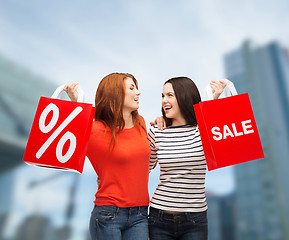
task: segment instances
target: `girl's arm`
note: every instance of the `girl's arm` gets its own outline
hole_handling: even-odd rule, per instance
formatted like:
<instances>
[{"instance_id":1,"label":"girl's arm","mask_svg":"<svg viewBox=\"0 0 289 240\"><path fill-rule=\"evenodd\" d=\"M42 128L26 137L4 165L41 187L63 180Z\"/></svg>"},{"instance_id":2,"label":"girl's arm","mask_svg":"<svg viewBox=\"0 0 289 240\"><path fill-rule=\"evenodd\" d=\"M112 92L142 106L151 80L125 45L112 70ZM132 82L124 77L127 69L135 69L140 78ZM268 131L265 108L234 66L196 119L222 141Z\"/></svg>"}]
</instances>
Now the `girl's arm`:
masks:
<instances>
[{"instance_id":1,"label":"girl's arm","mask_svg":"<svg viewBox=\"0 0 289 240\"><path fill-rule=\"evenodd\" d=\"M156 167L158 159L157 154L157 149L155 145L155 138L154 127L152 126L149 131L148 134L148 139L150 144L151 150L150 160L149 165L149 171L150 171Z\"/></svg>"}]
</instances>

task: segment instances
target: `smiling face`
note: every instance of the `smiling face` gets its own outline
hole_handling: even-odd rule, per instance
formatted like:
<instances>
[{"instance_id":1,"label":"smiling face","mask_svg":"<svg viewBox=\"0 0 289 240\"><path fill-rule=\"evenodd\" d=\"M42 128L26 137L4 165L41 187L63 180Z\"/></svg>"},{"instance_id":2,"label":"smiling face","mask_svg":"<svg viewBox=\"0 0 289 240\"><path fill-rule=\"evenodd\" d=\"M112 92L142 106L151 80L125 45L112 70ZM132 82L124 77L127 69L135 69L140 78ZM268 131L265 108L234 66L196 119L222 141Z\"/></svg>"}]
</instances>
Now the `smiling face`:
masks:
<instances>
[{"instance_id":1,"label":"smiling face","mask_svg":"<svg viewBox=\"0 0 289 240\"><path fill-rule=\"evenodd\" d=\"M137 88L135 83L134 82L131 78L127 78L124 80L125 90L125 96L123 106L123 111L127 111L131 113L139 108L139 98L140 92Z\"/></svg>"},{"instance_id":2,"label":"smiling face","mask_svg":"<svg viewBox=\"0 0 289 240\"><path fill-rule=\"evenodd\" d=\"M175 93L173 87L171 83L166 83L163 88L162 99L162 107L164 111L167 118L172 119L172 125L174 126L178 125L182 125L186 124L186 122L181 113Z\"/></svg>"}]
</instances>

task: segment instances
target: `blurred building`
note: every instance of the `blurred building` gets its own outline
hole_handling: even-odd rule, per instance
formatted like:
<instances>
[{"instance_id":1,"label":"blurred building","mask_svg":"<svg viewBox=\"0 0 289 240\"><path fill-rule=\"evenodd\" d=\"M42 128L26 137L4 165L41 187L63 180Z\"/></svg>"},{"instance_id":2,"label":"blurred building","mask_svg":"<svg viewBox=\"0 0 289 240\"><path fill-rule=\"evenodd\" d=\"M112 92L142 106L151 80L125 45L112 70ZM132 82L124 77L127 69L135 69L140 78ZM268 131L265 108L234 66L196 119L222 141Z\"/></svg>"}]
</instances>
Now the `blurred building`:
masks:
<instances>
[{"instance_id":1,"label":"blurred building","mask_svg":"<svg viewBox=\"0 0 289 240\"><path fill-rule=\"evenodd\" d=\"M11 211L13 203L13 197L12 199L13 194L14 174L10 172L12 171L8 171L6 172L1 174L0 177L0 187L1 191L0 198L0 240L4 239L2 237L4 233L7 220L8 220L9 214Z\"/></svg>"},{"instance_id":2,"label":"blurred building","mask_svg":"<svg viewBox=\"0 0 289 240\"><path fill-rule=\"evenodd\" d=\"M28 217L27 218L19 227L16 233L16 238L15 236L14 240L54 240L53 235L53 227L52 227L50 219L47 218L42 216L37 215L33 215Z\"/></svg>"},{"instance_id":3,"label":"blurred building","mask_svg":"<svg viewBox=\"0 0 289 240\"><path fill-rule=\"evenodd\" d=\"M289 240L289 187L288 189L289 176L288 172L289 166L288 155L289 157L289 60L287 52L275 41L265 46L258 47L253 45L250 41L246 41L240 48L225 55L225 68L227 78L233 81L239 94L248 92L250 97L254 113L258 127L265 156L265 159L245 163L235 166L236 187L237 227L236 231L238 240Z\"/></svg>"},{"instance_id":4,"label":"blurred building","mask_svg":"<svg viewBox=\"0 0 289 240\"><path fill-rule=\"evenodd\" d=\"M1 240L5 229L5 224L9 216L13 202L13 186L14 178L13 169L18 166L24 165L22 158L34 116L40 96L50 96L56 88L55 84L51 83L27 70L23 67L1 56L0 57L0 187L1 191L0 200L0 238Z\"/></svg>"},{"instance_id":5,"label":"blurred building","mask_svg":"<svg viewBox=\"0 0 289 240\"><path fill-rule=\"evenodd\" d=\"M20 164L22 159L27 140L40 96L51 96L51 95L55 89L56 85L32 73L21 66L8 60L2 56L0 56L0 159L1 157L0 166L0 173Z\"/></svg>"},{"instance_id":6,"label":"blurred building","mask_svg":"<svg viewBox=\"0 0 289 240\"><path fill-rule=\"evenodd\" d=\"M206 193L207 200L208 204L208 240L236 240L235 233L235 224L236 226L235 219L235 212L236 204L235 195L233 194L223 196L215 195L211 193Z\"/></svg>"}]
</instances>

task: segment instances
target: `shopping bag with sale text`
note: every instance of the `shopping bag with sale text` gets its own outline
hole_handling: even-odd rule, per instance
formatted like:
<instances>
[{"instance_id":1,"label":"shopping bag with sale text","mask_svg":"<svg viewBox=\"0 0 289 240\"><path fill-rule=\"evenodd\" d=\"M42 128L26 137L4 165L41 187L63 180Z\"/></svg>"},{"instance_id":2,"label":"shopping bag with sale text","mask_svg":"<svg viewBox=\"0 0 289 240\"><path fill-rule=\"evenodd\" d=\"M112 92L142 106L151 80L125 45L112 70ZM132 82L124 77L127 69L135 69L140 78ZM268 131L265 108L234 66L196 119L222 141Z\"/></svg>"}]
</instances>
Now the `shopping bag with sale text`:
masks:
<instances>
[{"instance_id":1,"label":"shopping bag with sale text","mask_svg":"<svg viewBox=\"0 0 289 240\"><path fill-rule=\"evenodd\" d=\"M83 103L83 92L78 86L78 101L76 102L69 101L58 99L60 94L63 90L64 85L56 89L51 98L41 97L37 109L29 137L25 151L23 161L31 165L65 170L82 173L83 167L94 115L95 108L91 104Z\"/></svg>"},{"instance_id":2,"label":"shopping bag with sale text","mask_svg":"<svg viewBox=\"0 0 289 240\"><path fill-rule=\"evenodd\" d=\"M233 83L226 79L227 83L226 90L232 94L232 96L224 98L200 102L199 104L194 105L196 115L207 164L209 171L212 170L253 160L264 158L262 147L258 132L249 97L247 93L238 95ZM207 86L207 93L210 99L213 99L212 94Z\"/></svg>"}]
</instances>

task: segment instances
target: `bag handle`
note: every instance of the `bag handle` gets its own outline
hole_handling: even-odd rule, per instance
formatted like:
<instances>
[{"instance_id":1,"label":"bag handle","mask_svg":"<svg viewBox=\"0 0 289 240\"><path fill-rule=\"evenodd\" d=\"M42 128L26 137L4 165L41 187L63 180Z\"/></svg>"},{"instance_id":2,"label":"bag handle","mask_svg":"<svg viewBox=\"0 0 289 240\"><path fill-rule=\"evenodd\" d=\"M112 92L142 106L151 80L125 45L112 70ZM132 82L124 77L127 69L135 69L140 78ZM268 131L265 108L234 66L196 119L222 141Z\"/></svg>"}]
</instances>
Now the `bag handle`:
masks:
<instances>
[{"instance_id":1,"label":"bag handle","mask_svg":"<svg viewBox=\"0 0 289 240\"><path fill-rule=\"evenodd\" d=\"M64 90L65 84L64 84L60 86L54 91L54 92L51 97L51 98L55 98L55 99L60 97L60 95ZM77 90L78 94L77 102L84 102L84 93L82 89L78 86Z\"/></svg>"},{"instance_id":2,"label":"bag handle","mask_svg":"<svg viewBox=\"0 0 289 240\"><path fill-rule=\"evenodd\" d=\"M223 80L225 81L227 85L224 90L225 90L227 95L230 96L238 95L237 91L234 85L230 80L226 79ZM205 92L207 96L208 100L212 100L214 99L213 96L212 89L209 84L208 84L205 89Z\"/></svg>"}]
</instances>

